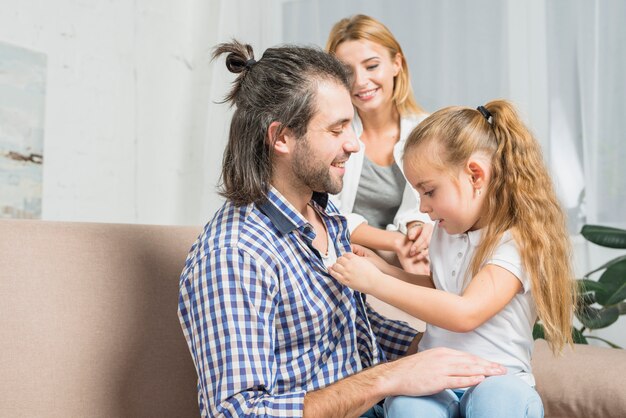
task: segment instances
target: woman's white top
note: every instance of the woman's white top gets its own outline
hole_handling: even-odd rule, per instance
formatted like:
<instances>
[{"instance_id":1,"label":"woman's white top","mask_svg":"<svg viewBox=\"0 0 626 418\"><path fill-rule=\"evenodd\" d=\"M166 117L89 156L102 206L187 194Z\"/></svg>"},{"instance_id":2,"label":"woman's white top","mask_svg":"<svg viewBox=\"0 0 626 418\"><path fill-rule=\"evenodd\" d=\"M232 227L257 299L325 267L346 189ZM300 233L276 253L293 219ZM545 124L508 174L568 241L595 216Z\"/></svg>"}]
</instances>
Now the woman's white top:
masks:
<instances>
[{"instance_id":1,"label":"woman's white top","mask_svg":"<svg viewBox=\"0 0 626 418\"><path fill-rule=\"evenodd\" d=\"M338 194L329 197L347 219L349 231L352 233L357 226L368 221L359 214L352 212L359 185L365 154L365 144L360 140L363 130L362 122L355 111L353 126L360 147L359 151L351 155L345 166L344 184L342 191ZM391 224L387 225L386 230L406 232L406 225L409 222L418 220L429 223L433 223L427 215L419 211L419 195L407 181L405 185L401 204ZM427 115L422 114L402 117L400 123L400 137L393 150L394 159L399 168L404 172L402 166L402 157L406 140L411 132Z\"/></svg>"},{"instance_id":2,"label":"woman's white top","mask_svg":"<svg viewBox=\"0 0 626 418\"><path fill-rule=\"evenodd\" d=\"M520 255L512 235L507 231L495 249L492 256L488 258L484 264L493 264L508 270L520 280L523 288L500 312L473 331L462 333L453 332L427 323L425 334L419 345L419 351L437 347L447 347L471 353L490 361L498 362L507 368L509 374L517 375L530 385L535 385L530 363L533 345L532 329L536 318L536 309L531 293L531 283L523 268ZM429 247L432 275L436 288L454 294L461 295L469 283L472 277L467 277L469 265L481 238L481 230L457 235L449 235L436 223Z\"/></svg>"}]
</instances>

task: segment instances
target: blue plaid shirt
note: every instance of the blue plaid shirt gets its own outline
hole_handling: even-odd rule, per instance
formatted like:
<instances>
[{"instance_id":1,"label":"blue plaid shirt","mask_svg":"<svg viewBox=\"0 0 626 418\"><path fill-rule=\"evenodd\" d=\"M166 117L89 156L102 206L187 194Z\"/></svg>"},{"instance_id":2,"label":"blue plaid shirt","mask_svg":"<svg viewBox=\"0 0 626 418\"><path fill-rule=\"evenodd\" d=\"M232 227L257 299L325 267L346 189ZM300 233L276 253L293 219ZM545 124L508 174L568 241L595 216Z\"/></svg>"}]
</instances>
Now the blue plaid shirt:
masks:
<instances>
[{"instance_id":1,"label":"blue plaid shirt","mask_svg":"<svg viewBox=\"0 0 626 418\"><path fill-rule=\"evenodd\" d=\"M321 388L384 360L404 354L416 332L404 323L390 321L371 310L362 295L340 284L329 275L319 254L312 244L315 234L311 224L272 187L264 204L236 207L228 202L217 212L191 249L181 276L178 315L198 373L199 406L202 416L239 417L248 416L301 417L305 393ZM345 220L324 194L315 194L311 203L322 216L338 255L350 251L349 237Z\"/></svg>"}]
</instances>

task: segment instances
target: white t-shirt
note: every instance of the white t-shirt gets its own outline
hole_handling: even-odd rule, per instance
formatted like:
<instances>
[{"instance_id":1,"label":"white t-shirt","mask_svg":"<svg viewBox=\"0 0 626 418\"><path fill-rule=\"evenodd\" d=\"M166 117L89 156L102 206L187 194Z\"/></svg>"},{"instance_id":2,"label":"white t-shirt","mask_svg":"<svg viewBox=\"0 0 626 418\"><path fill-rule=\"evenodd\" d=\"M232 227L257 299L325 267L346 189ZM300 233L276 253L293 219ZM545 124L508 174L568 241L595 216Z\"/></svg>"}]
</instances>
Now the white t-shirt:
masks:
<instances>
[{"instance_id":1,"label":"white t-shirt","mask_svg":"<svg viewBox=\"0 0 626 418\"><path fill-rule=\"evenodd\" d=\"M536 318L536 309L530 290L531 284L523 269L521 259L514 240L508 230L495 249L493 254L484 264L493 264L504 268L516 276L522 284L523 288L500 312L473 331L462 333L453 332L427 323L425 334L419 345L420 351L436 347L447 347L471 353L491 361L497 362L507 367L508 373L517 375L531 386L535 385L530 362L533 345L532 329ZM457 235L449 235L436 223L429 247L433 280L437 289L456 294L461 295L471 280L468 271L471 260L481 238L481 231L473 231Z\"/></svg>"}]
</instances>

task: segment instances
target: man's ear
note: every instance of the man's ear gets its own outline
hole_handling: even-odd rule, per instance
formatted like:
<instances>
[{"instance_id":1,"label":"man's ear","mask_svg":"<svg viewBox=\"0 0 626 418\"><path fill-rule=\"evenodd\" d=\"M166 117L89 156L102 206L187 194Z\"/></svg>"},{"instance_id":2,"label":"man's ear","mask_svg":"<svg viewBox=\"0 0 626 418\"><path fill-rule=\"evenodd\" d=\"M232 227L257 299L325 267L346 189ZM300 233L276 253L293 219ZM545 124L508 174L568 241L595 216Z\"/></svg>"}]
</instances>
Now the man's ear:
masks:
<instances>
[{"instance_id":1,"label":"man's ear","mask_svg":"<svg viewBox=\"0 0 626 418\"><path fill-rule=\"evenodd\" d=\"M283 128L281 123L277 121L273 121L268 127L266 140L270 146L273 151L278 155L282 155L290 153L290 146L292 141L289 140L293 138L292 131L288 128Z\"/></svg>"}]
</instances>

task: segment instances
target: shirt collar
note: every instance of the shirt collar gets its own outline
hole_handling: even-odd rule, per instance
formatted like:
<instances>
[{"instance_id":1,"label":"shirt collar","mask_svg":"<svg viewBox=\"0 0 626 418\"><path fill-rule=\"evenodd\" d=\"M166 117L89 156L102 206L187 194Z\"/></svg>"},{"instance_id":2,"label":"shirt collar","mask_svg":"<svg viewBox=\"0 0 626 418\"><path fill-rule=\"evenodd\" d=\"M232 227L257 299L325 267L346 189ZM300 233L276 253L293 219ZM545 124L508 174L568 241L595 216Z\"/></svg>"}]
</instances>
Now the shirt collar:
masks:
<instances>
[{"instance_id":1,"label":"shirt collar","mask_svg":"<svg viewBox=\"0 0 626 418\"><path fill-rule=\"evenodd\" d=\"M267 199L258 205L259 209L267 216L276 228L284 235L309 223L287 200L273 186L269 187ZM313 192L312 201L325 210L328 203L328 193Z\"/></svg>"},{"instance_id":2,"label":"shirt collar","mask_svg":"<svg viewBox=\"0 0 626 418\"><path fill-rule=\"evenodd\" d=\"M472 246L477 247L479 244L481 240L482 234L482 229L477 229L479 230L469 231L466 233L469 241Z\"/></svg>"}]
</instances>

